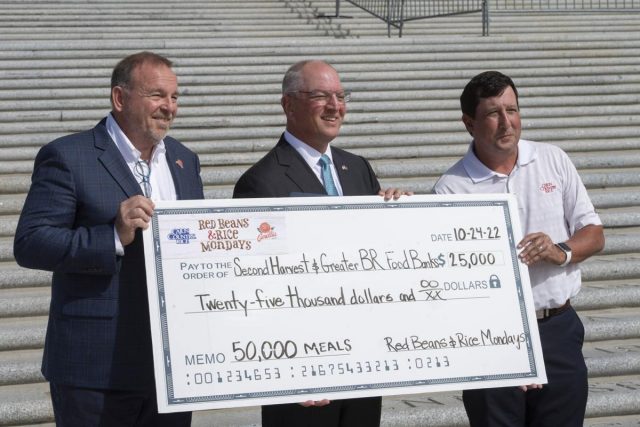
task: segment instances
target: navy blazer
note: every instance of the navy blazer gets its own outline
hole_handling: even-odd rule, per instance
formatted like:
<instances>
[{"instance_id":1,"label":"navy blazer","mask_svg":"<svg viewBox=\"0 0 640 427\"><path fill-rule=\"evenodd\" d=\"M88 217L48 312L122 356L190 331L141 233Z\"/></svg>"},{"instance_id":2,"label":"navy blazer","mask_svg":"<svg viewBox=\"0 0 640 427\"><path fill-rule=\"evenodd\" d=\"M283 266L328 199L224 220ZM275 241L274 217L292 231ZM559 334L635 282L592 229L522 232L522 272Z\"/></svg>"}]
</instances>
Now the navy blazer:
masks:
<instances>
[{"instance_id":1,"label":"navy blazer","mask_svg":"<svg viewBox=\"0 0 640 427\"><path fill-rule=\"evenodd\" d=\"M57 139L41 148L35 160L32 183L23 208L15 235L14 252L17 263L24 267L52 271L52 295L43 360L42 371L47 380L71 386L108 389L146 389L153 386L154 379L144 257L141 230L137 231L134 242L126 247L124 256L115 256L114 223L121 201L143 192L115 144L109 137L104 119L91 130ZM198 156L174 139L165 137L166 157L173 179L178 199L200 199L204 198Z\"/></svg>"},{"instance_id":2,"label":"navy blazer","mask_svg":"<svg viewBox=\"0 0 640 427\"><path fill-rule=\"evenodd\" d=\"M298 193L320 194L325 196L326 192L323 185L302 157L285 139L283 134L275 147L242 175L235 185L233 198L286 197ZM331 147L333 160L343 192L344 196L369 195L377 195L380 190L380 185L368 161L362 157L353 154L339 148Z\"/></svg>"}]
</instances>

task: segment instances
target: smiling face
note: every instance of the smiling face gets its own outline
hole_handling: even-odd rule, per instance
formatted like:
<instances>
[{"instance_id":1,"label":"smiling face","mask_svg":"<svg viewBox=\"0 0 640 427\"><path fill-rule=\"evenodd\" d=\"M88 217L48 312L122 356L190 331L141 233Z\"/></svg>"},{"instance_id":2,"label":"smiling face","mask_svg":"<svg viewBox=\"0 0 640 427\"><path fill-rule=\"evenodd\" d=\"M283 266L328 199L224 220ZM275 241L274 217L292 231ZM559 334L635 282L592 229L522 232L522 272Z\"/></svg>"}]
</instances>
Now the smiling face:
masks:
<instances>
[{"instance_id":1,"label":"smiling face","mask_svg":"<svg viewBox=\"0 0 640 427\"><path fill-rule=\"evenodd\" d=\"M505 90L499 95L487 98L480 98L475 111L475 118L463 113L462 119L469 133L473 136L475 153L479 160L493 170L508 173L515 164L517 157L517 147L521 132L521 121L517 98L515 93L511 87L507 86Z\"/></svg>"},{"instance_id":2,"label":"smiling face","mask_svg":"<svg viewBox=\"0 0 640 427\"><path fill-rule=\"evenodd\" d=\"M132 71L131 82L127 87L117 86L112 89L112 95L113 115L120 127L132 143L142 154L143 159L149 157L154 146L165 137L177 113L178 88L176 75L170 68L164 65L155 65L145 62Z\"/></svg>"},{"instance_id":3,"label":"smiling face","mask_svg":"<svg viewBox=\"0 0 640 427\"><path fill-rule=\"evenodd\" d=\"M292 134L321 153L325 152L330 142L338 136L346 111L346 104L339 102L336 96L331 96L326 102L315 100L309 96L309 92L344 93L337 71L327 64L319 61L310 61L300 71L300 77L295 91L291 93L285 93L282 98L282 105L287 118L287 130Z\"/></svg>"}]
</instances>

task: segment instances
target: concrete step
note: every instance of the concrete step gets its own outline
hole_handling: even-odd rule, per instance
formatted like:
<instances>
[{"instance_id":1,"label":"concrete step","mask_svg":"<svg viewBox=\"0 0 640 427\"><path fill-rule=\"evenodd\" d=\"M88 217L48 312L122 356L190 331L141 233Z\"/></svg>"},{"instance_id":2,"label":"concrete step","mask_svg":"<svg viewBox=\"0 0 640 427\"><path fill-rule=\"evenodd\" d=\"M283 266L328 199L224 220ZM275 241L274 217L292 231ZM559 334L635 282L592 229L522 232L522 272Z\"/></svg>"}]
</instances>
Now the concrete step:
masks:
<instances>
[{"instance_id":1,"label":"concrete step","mask_svg":"<svg viewBox=\"0 0 640 427\"><path fill-rule=\"evenodd\" d=\"M253 64L260 64L256 57L264 59L266 65L290 61L292 57L306 55L311 47L318 57L331 57L333 62L346 66L345 71L360 68L373 56L381 56L381 48L388 49L398 54L427 53L444 55L453 61L458 53L468 54L482 49L488 56L497 55L508 59L507 53L511 50L528 55L561 56L568 57L567 50L579 55L581 51L600 51L630 49L637 47L640 36L637 32L629 32L625 34L590 32L572 34L560 33L538 35L474 37L456 35L448 36L429 36L429 43L424 43L424 37L408 37L401 39L381 37L333 40L331 44L319 45L316 38L299 38L293 43L288 39L267 39L257 38L228 40L211 37L202 37L198 40L184 39L177 37L170 40L136 40L102 38L98 40L84 39L80 37L76 40L60 40L34 41L18 40L4 46L0 54L0 59L12 60L13 68L25 69L30 73L49 72L58 76L101 77L98 68L105 67L109 71L115 61L128 51L137 48L160 49L171 58L175 58L178 66L212 66L216 64L235 65L254 57ZM64 60L80 60L78 67L68 68L58 61L56 67L50 71L29 68L26 60ZM365 56L346 61L345 56L358 47ZM375 66L383 70L397 66L391 61L382 61ZM416 63L407 70L421 70L416 64L424 62L421 56L407 62ZM273 57L273 49L277 49L281 56ZM516 75L528 75L524 69ZM564 75L569 81L573 75ZM92 50L100 45L101 51Z\"/></svg>"},{"instance_id":2,"label":"concrete step","mask_svg":"<svg viewBox=\"0 0 640 427\"><path fill-rule=\"evenodd\" d=\"M54 422L48 385L47 383L34 383L32 384L23 384L4 386L0 386L0 418L2 425L8 425L12 426L45 423L50 423Z\"/></svg>"},{"instance_id":3,"label":"concrete step","mask_svg":"<svg viewBox=\"0 0 640 427\"><path fill-rule=\"evenodd\" d=\"M45 380L40 371L42 360L43 349L38 349L22 350L0 351L0 386L27 384L44 382Z\"/></svg>"},{"instance_id":4,"label":"concrete step","mask_svg":"<svg viewBox=\"0 0 640 427\"><path fill-rule=\"evenodd\" d=\"M418 101L388 100L387 102L375 101L366 102L357 95L349 105L347 121L351 124L362 122L376 122L387 119L396 121L405 113L407 119L412 118L426 122L446 122L460 126L458 112L453 102L448 102L437 109ZM282 126L281 107L277 105L259 104L242 104L222 106L205 106L196 104L197 97L191 95L186 99L181 98L178 121L184 126L202 127L202 121L209 117L216 117L211 126L231 126L242 120L262 124L268 120ZM51 122L96 121L106 113L104 104L97 109L90 106L84 109L65 109L51 101L43 100L41 104L31 100L24 104L20 103L24 109L10 108L8 101L4 103L0 102L0 107L7 110L0 119L0 123L39 122ZM611 115L636 114L640 113L640 106L632 104L633 100L624 95L618 96L613 94L604 105L589 105L586 98L583 103L578 104L580 108L564 114L565 120L571 120L571 126L576 126L580 123L573 122L573 118L594 118ZM528 127L535 127L535 119L556 120L566 106L545 105L538 107L523 99L521 106ZM25 150L25 147L6 147ZM630 122L635 119L625 119Z\"/></svg>"},{"instance_id":5,"label":"concrete step","mask_svg":"<svg viewBox=\"0 0 640 427\"><path fill-rule=\"evenodd\" d=\"M631 279L640 277L640 265L638 261L640 258L637 252L623 256L610 256L596 255L581 264L581 270L583 281L595 281L612 280Z\"/></svg>"},{"instance_id":6,"label":"concrete step","mask_svg":"<svg viewBox=\"0 0 640 427\"><path fill-rule=\"evenodd\" d=\"M369 159L392 159L423 158L430 161L445 157L452 163L466 152L468 148L467 144L444 145L407 145L407 140L397 139L379 141L386 146L367 148L350 148L353 152L364 156ZM623 163L631 160L619 160L620 153L629 153L631 149L640 149L640 141L634 140L616 140L615 142L603 141L599 142L576 144L566 141L556 144L565 150L573 160L582 162L582 167L595 163L591 156L597 156L602 153L613 162ZM259 151L252 150L250 146L235 146L235 151L225 152L216 152L226 143L222 141L217 145L201 145L197 148L201 153L199 157L202 166L216 166L251 165L265 154L269 146L264 147ZM9 147L1 149L2 154L6 156L6 161L0 165L0 174L21 174L30 175L33 167L33 158L37 152L37 147L31 150ZM628 200L635 196L634 189L625 189L625 193L619 192L616 196L623 200ZM0 215L3 207L0 200ZM8 205L3 210L10 209Z\"/></svg>"},{"instance_id":7,"label":"concrete step","mask_svg":"<svg viewBox=\"0 0 640 427\"><path fill-rule=\"evenodd\" d=\"M586 313L590 311L611 309L612 308L632 308L640 306L640 279L632 277L632 278L613 280L602 280L584 281L580 293L572 301L573 306L579 311Z\"/></svg>"},{"instance_id":8,"label":"concrete step","mask_svg":"<svg viewBox=\"0 0 640 427\"><path fill-rule=\"evenodd\" d=\"M585 344L583 352L589 371L590 378L608 378L618 376L640 375L640 336L636 338L623 340L611 340L596 342L590 342Z\"/></svg>"},{"instance_id":9,"label":"concrete step","mask_svg":"<svg viewBox=\"0 0 640 427\"><path fill-rule=\"evenodd\" d=\"M470 40L462 37L455 38L468 43L454 47L448 45L420 46L417 39L404 42L394 54L400 61L414 63L429 61L438 63L442 62L441 66L491 59L501 61L511 59L513 54L524 60L556 60L567 65L570 61L577 66L596 63L598 59L610 52L620 65L637 63L632 53L638 46L638 38L632 35L625 41L621 41L619 45L608 46L600 41L586 41L581 43L553 42L545 50L545 43L531 40L516 42L510 39L493 39L489 45L485 39ZM73 49L60 56L54 56L47 52L39 53L44 47L39 43L37 53L22 56L9 49L1 55L3 71L22 70L39 72L28 66L30 61L42 68L54 70L60 77L83 70L88 70L92 73L83 77L99 77L96 71L102 68L111 68L114 60L126 50L121 44L117 50L109 50L110 46L102 41L85 42L81 49ZM212 55L228 53L232 47L228 45L197 48L193 46L185 46L186 52L182 52L183 58L175 63L182 69L244 65L265 66L291 63L291 56L304 55L308 44L301 40L293 45L280 47L285 58L270 55L267 49L257 46L242 46L243 50L218 58L213 62L204 55L205 52ZM384 55L379 47L398 47L398 42L393 39L380 38L378 42L378 50L375 44L357 43L352 40L338 40L332 48L318 46L318 54L329 58L337 65L347 62L351 63L350 67L356 68ZM95 45L104 45L105 50L99 54L87 55L86 51ZM345 61L347 55L351 54L358 46L362 47L357 60ZM68 60L74 60L75 71L67 68ZM478 47L486 51L486 57L477 56ZM176 48L168 48L167 55L173 53L180 56ZM394 63L380 64L383 69L393 67ZM496 50L490 49L492 44L496 44ZM412 70L420 70L416 66Z\"/></svg>"},{"instance_id":10,"label":"concrete step","mask_svg":"<svg viewBox=\"0 0 640 427\"><path fill-rule=\"evenodd\" d=\"M640 338L640 314L636 308L614 308L602 310L597 310L581 311L579 314L585 326L585 341L590 341L619 340Z\"/></svg>"},{"instance_id":11,"label":"concrete step","mask_svg":"<svg viewBox=\"0 0 640 427\"><path fill-rule=\"evenodd\" d=\"M467 426L468 422L462 405L460 393L444 393L440 394L392 397L383 399L383 413L382 424L388 426L419 426L458 427ZM618 377L590 379L589 396L585 425L597 425L602 422L600 418L614 416L618 414L633 414L623 421L632 423L640 421L640 415L637 404L640 398L640 386L636 376L623 376Z\"/></svg>"},{"instance_id":12,"label":"concrete step","mask_svg":"<svg viewBox=\"0 0 640 427\"><path fill-rule=\"evenodd\" d=\"M462 405L460 392L447 392L397 396L383 397L382 426L421 426L458 427L469 425ZM591 378L589 385L589 397L585 422L585 426L606 426L606 419L618 416L617 421L626 424L611 424L611 426L631 426L640 419L640 413L637 404L640 398L640 384L636 375L627 375L614 377ZM0 418L7 421L7 425L24 425L36 422L53 422L47 383L37 383L24 385L0 386ZM260 422L259 407L194 412L193 426L258 426Z\"/></svg>"},{"instance_id":13,"label":"concrete step","mask_svg":"<svg viewBox=\"0 0 640 427\"><path fill-rule=\"evenodd\" d=\"M0 237L0 262L13 261L13 238L10 236L6 237Z\"/></svg>"},{"instance_id":14,"label":"concrete step","mask_svg":"<svg viewBox=\"0 0 640 427\"><path fill-rule=\"evenodd\" d=\"M540 105L543 101L557 107L563 105L553 99L534 99L547 96L609 95L615 97L602 105L632 104L638 95L627 90L638 86L634 73L640 61L632 57L625 65L616 59L602 56L573 61L552 57L543 60L523 59L518 76L510 73L518 84L522 97L523 107ZM423 61L414 63L408 58L396 57L397 64L384 70L366 73L359 69L349 71L345 65L335 64L342 74L345 87L352 91L352 102L405 102L436 99L455 101L469 74L492 65L508 71L513 65L496 58L483 58L477 63L469 63L467 71L460 71L459 63L444 61L431 63L428 70L414 71L406 68L417 66L424 67L431 54L426 53ZM267 65L257 65L248 60L246 64L223 65L194 68L190 67L176 68L180 81L181 94L180 105L211 105L206 96L220 96L231 105L249 105L277 107L268 102L280 98L281 75L287 67L286 63ZM12 100L26 107L32 101L34 106L48 106L54 98L64 102L70 98L81 100L93 108L100 108L103 104L96 104L96 100L108 100L108 80L103 78L106 88L83 81L86 77L60 76L57 85L50 65L30 61L33 68L29 70L0 69L4 84L0 87L3 98L0 106L7 110ZM263 74L263 82L246 83L253 80L254 74ZM566 71L574 70L575 80L567 80ZM572 98L568 101L580 100L589 105L597 105L588 99ZM235 78L216 78L219 73L228 73ZM435 106L425 103L420 109L432 110ZM446 81L442 74L456 73ZM383 57L371 58L372 63L384 59ZM105 76L110 72L106 68L100 72ZM567 113L574 115L579 112L568 109ZM639 47L627 51L637 54ZM534 70L525 70L524 65L530 65ZM585 79L597 80L585 85ZM537 64L547 68L535 69ZM350 55L357 55L355 47ZM244 79L245 83L238 83L237 79ZM614 79L621 80L612 84ZM359 68L367 67L364 63ZM522 76L528 75L526 81Z\"/></svg>"},{"instance_id":15,"label":"concrete step","mask_svg":"<svg viewBox=\"0 0 640 427\"><path fill-rule=\"evenodd\" d=\"M19 267L13 262L4 262L0 264L0 289L14 289L21 288L50 286L51 280L51 273L38 270L30 270Z\"/></svg>"},{"instance_id":16,"label":"concrete step","mask_svg":"<svg viewBox=\"0 0 640 427\"><path fill-rule=\"evenodd\" d=\"M633 167L640 162L639 154L640 150L627 150L607 153L570 154L581 174L587 188L598 188L603 179L607 179L608 185L621 186L636 185L638 168ZM395 159L382 158L389 153L384 150L377 152L368 150L373 168L379 179L393 178L428 177L437 177L456 161L458 157L413 158L406 148L399 147ZM211 162L203 163L201 175L205 185L233 184L259 154L234 155L234 162ZM26 193L30 187L31 178L29 173L22 173L18 171L4 176L3 182L0 182L0 191L4 194L15 194ZM0 225L0 229L11 231L13 226L8 222ZM609 168L616 168L622 172L607 173L600 170ZM460 146L460 152L466 152L467 147L467 142ZM407 187L418 191L416 187ZM462 137L459 141L466 141ZM12 221L11 217L5 220ZM402 159L402 163L397 162Z\"/></svg>"},{"instance_id":17,"label":"concrete step","mask_svg":"<svg viewBox=\"0 0 640 427\"><path fill-rule=\"evenodd\" d=\"M508 56L490 52L482 56L469 52L469 58L463 62L467 71L460 70L461 62L454 53L444 54L417 51L394 54L394 63L375 67L376 71L365 72L363 69L373 63L385 61L386 56L379 51L368 55L357 52L357 46L352 47L342 55L331 54L328 58L341 72L346 87L356 92L380 86L382 81L382 88L400 90L425 90L450 89L460 91L470 72L493 67L506 70L518 83L520 77L527 76L532 86L521 85L522 88L531 87L531 96L544 96L551 93L575 94L600 92L626 94L621 89L637 83L633 77L639 60L633 55L640 49L637 45L624 50L625 54L620 57L608 57L605 49L583 56L580 52L565 48L564 54L546 52L521 58L520 67L516 67ZM105 57L100 64L89 63L78 64L78 68L67 71L64 64L77 59L44 60L2 61L0 74L5 82L2 88L6 99L50 99L50 95L63 99L73 96L81 98L92 98L108 94L108 89L100 85L90 86L92 75L106 75L117 59ZM200 65L189 66L182 64L176 66L183 92L204 95L214 87L217 95L231 94L236 95L257 94L272 93L279 95L280 80L289 63L308 56L302 51L297 54L282 58L243 57L204 63ZM604 81L618 74L627 78L610 86L601 86L596 83L582 86L577 83L567 84L567 72L571 68L578 79L593 75ZM45 86L46 80L30 88L27 81L42 77L67 79L50 88ZM440 75L450 72L452 80L445 86L438 81ZM451 92L442 91L433 93L433 97L449 99ZM540 86L544 77L558 77L548 81L544 87ZM263 74L262 78L250 84L254 74ZM238 77L225 77L229 82L222 81L221 73ZM394 49L392 45L387 46L381 39L381 48ZM234 82L243 76L247 78L244 83ZM487 46L471 46L484 51ZM77 73L79 81L75 84L72 80ZM234 83L235 87L227 87L224 83ZM359 59L354 64L353 56ZM97 43L96 48L101 48L101 44ZM527 44L519 48L527 49ZM395 95L391 92L385 95Z\"/></svg>"},{"instance_id":18,"label":"concrete step","mask_svg":"<svg viewBox=\"0 0 640 427\"><path fill-rule=\"evenodd\" d=\"M447 124L415 123L350 123L348 117L342 134L337 144L342 147L376 147L394 144L398 146L468 144L469 137L457 120ZM233 127L189 128L176 124L173 135L204 152L224 152L224 150L251 151L257 148L266 151L274 146L282 131L282 126L256 126L249 128ZM578 143L582 141L595 144L605 139L613 141L622 139L624 144L628 144L638 134L639 124L632 123L628 126L583 128L561 127L547 129L543 128L523 128L523 138L552 143ZM12 133L5 133L0 130L2 137L0 147L39 147L54 139L67 133L76 132L94 127L107 112L93 120L73 125L67 124L56 125L54 129L44 129L31 133L18 133L19 129ZM221 146L216 149L212 141L220 141Z\"/></svg>"},{"instance_id":19,"label":"concrete step","mask_svg":"<svg viewBox=\"0 0 640 427\"><path fill-rule=\"evenodd\" d=\"M30 316L28 317L4 318L0 318L0 351L23 349L37 349L43 347L47 320L48 316Z\"/></svg>"},{"instance_id":20,"label":"concrete step","mask_svg":"<svg viewBox=\"0 0 640 427\"><path fill-rule=\"evenodd\" d=\"M468 150L467 137L459 137L456 143L448 144L433 143L417 145L421 141L414 141L410 135L390 136L384 139L375 139L367 138L368 145L356 138L340 141L340 146L370 159L383 158L420 158L431 159L447 157L452 164ZM249 165L267 152L275 144L273 139L262 138L256 141L228 141L187 143L191 148L200 152L200 161L203 166L238 165ZM639 149L640 143L637 138L631 139L620 138L616 140L606 141L599 140L577 141L566 140L553 143L565 150L571 157L578 159L582 156L601 151L609 154L618 150ZM21 174L30 176L34 158L40 147L4 147L0 150L6 162L0 166L0 172L11 177ZM0 194L0 215L9 212L19 212L24 197ZM611 172L611 177L622 176L625 172ZM630 177L633 178L633 168L627 168ZM7 187L9 193L14 192ZM580 153L575 156L571 153ZM27 167L29 171L23 172ZM616 182L611 178L610 182ZM619 185L625 185L621 181Z\"/></svg>"},{"instance_id":21,"label":"concrete step","mask_svg":"<svg viewBox=\"0 0 640 427\"><path fill-rule=\"evenodd\" d=\"M399 126L403 127L406 133L418 133L445 132L456 133L460 132L461 124L454 120L442 121L430 121L420 112L401 112L375 113L354 111L350 113L345 127L362 133L365 129L355 129L366 126L371 129L368 133L379 131L378 126L388 126L390 132L394 132ZM3 123L0 132L8 134L50 132L58 133L70 129L89 128L96 125L97 120L93 118L89 120L74 120L68 119L63 122L58 120L52 121L42 119L37 121L23 121L15 123ZM599 114L571 117L571 127L585 131L593 127L602 129L608 127L615 129L622 127L628 127L632 129L640 129L640 114L634 116L632 111L629 116L618 116L614 114L603 117ZM258 127L283 127L283 119L278 114L269 116L241 116L212 118L208 122L209 127L221 129L238 129L243 126ZM567 127L567 118L544 118L527 117L526 122L526 127L536 129L554 129ZM175 126L175 130L184 129L196 129L203 126L203 117L198 116L194 117L188 116L179 119Z\"/></svg>"},{"instance_id":22,"label":"concrete step","mask_svg":"<svg viewBox=\"0 0 640 427\"><path fill-rule=\"evenodd\" d=\"M0 289L0 319L17 317L48 316L51 294L50 287L45 287L26 288L10 289Z\"/></svg>"}]
</instances>

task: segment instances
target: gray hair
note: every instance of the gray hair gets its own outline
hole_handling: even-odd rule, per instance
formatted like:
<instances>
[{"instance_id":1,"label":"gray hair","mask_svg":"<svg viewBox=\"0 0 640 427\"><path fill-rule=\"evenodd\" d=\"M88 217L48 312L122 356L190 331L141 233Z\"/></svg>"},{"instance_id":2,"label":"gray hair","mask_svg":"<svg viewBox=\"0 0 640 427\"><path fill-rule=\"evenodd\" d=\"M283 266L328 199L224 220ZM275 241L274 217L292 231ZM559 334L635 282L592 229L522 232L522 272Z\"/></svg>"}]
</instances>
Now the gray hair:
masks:
<instances>
[{"instance_id":1,"label":"gray hair","mask_svg":"<svg viewBox=\"0 0 640 427\"><path fill-rule=\"evenodd\" d=\"M156 66L164 65L169 68L172 68L173 64L170 60L158 54L147 51L143 51L138 53L130 55L120 60L114 68L111 79L111 87L112 89L117 86L126 87L130 86L133 71L137 68L146 63Z\"/></svg>"},{"instance_id":2,"label":"gray hair","mask_svg":"<svg viewBox=\"0 0 640 427\"><path fill-rule=\"evenodd\" d=\"M302 60L292 65L287 71L284 76L282 84L282 93L286 94L300 90L302 85L302 70L307 64L315 62L320 62L330 67L335 70L333 66L327 62L323 60Z\"/></svg>"}]
</instances>

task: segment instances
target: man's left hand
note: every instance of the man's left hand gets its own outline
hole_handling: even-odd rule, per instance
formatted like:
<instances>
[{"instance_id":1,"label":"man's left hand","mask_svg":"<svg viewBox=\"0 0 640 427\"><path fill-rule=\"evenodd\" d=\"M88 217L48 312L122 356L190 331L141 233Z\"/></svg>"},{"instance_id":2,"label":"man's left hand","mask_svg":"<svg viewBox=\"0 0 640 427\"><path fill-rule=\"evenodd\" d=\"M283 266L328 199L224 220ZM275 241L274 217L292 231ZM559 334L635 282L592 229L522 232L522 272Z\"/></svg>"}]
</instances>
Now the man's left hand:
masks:
<instances>
[{"instance_id":1,"label":"man's left hand","mask_svg":"<svg viewBox=\"0 0 640 427\"><path fill-rule=\"evenodd\" d=\"M549 236L540 232L527 234L518 245L518 249L522 249L519 255L520 260L527 265L531 265L538 262L543 261L558 265L562 264L565 260L566 254L556 246Z\"/></svg>"}]
</instances>

